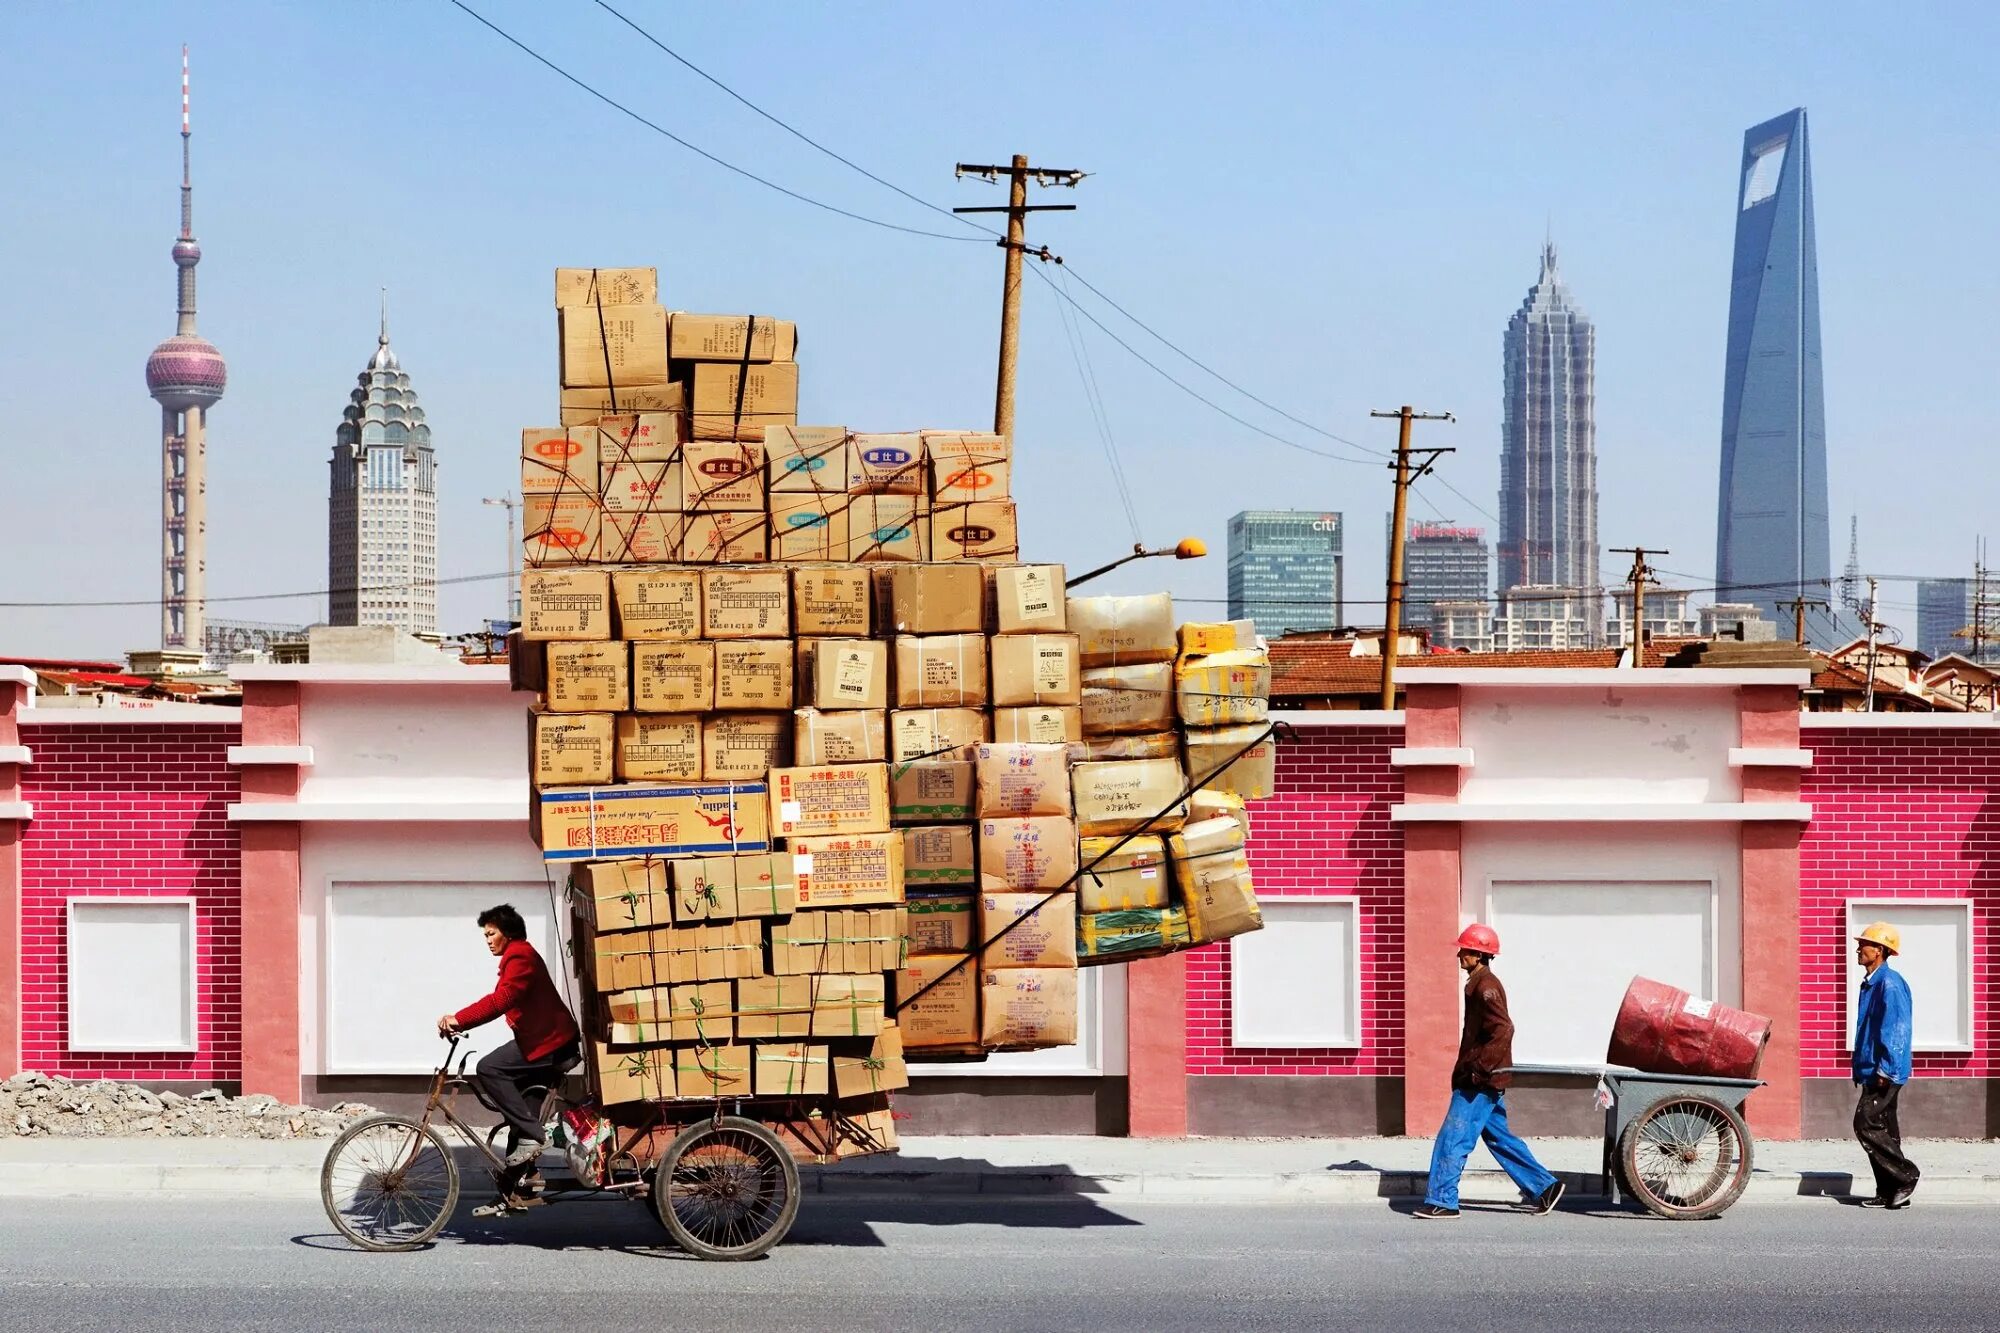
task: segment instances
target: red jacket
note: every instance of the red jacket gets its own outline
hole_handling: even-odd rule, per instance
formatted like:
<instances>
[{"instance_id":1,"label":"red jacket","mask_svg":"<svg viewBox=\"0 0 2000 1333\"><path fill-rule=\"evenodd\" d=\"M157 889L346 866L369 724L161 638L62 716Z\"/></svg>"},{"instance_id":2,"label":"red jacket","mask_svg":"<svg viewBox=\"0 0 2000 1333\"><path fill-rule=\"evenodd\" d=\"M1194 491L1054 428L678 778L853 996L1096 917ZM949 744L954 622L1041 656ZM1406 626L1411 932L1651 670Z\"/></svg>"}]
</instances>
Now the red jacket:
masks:
<instances>
[{"instance_id":1,"label":"red jacket","mask_svg":"<svg viewBox=\"0 0 2000 1333\"><path fill-rule=\"evenodd\" d=\"M474 1028L504 1014L524 1059L543 1059L580 1038L578 1029L538 952L525 940L510 940L500 955L498 981L493 992L456 1013L454 1019L459 1028Z\"/></svg>"}]
</instances>

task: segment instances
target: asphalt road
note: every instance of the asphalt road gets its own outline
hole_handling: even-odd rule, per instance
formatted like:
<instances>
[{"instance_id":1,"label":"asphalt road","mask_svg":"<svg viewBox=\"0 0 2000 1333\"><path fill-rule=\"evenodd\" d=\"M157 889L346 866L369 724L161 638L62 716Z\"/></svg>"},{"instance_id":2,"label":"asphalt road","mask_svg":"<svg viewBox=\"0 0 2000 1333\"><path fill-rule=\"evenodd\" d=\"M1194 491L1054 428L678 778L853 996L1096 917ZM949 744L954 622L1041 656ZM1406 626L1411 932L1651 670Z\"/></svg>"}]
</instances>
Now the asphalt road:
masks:
<instances>
[{"instance_id":1,"label":"asphalt road","mask_svg":"<svg viewBox=\"0 0 2000 1333\"><path fill-rule=\"evenodd\" d=\"M639 1204L586 1200L500 1223L460 1218L428 1252L378 1255L349 1251L310 1204L10 1200L0 1214L0 1328L53 1331L174 1327L284 1329L746 1329L1120 1329L1177 1330L1338 1328L1895 1330L1993 1327L2000 1322L1993 1254L2000 1245L2000 1207L1936 1202L1890 1215L1829 1200L1745 1201L1715 1223L1671 1224L1634 1213L1563 1211L1546 1218L1471 1209L1456 1223L1419 1223L1401 1206L1058 1201L917 1203L810 1198L788 1243L760 1262L703 1265L662 1246L663 1232Z\"/></svg>"}]
</instances>

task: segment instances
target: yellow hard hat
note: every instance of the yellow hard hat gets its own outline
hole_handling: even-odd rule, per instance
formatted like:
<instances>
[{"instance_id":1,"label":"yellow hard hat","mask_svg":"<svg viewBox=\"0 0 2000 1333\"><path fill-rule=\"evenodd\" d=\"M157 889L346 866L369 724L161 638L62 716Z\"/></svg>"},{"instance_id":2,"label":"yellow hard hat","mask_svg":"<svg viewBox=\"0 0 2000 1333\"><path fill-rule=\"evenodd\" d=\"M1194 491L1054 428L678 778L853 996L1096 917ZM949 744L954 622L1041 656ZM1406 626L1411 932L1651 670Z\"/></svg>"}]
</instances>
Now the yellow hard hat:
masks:
<instances>
[{"instance_id":1,"label":"yellow hard hat","mask_svg":"<svg viewBox=\"0 0 2000 1333\"><path fill-rule=\"evenodd\" d=\"M1877 921L1868 925L1855 937L1857 941L1864 941L1876 944L1893 954L1900 954L1900 933L1896 927L1884 921Z\"/></svg>"}]
</instances>

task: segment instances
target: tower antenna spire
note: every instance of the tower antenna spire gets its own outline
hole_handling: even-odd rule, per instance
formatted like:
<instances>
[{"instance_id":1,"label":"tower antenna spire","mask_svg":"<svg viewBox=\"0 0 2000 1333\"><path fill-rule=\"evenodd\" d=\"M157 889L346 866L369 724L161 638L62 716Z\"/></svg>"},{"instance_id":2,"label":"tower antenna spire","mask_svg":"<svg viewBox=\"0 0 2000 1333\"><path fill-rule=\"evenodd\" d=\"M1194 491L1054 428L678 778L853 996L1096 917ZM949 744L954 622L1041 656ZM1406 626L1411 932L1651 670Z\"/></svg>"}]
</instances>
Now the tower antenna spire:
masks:
<instances>
[{"instance_id":1,"label":"tower antenna spire","mask_svg":"<svg viewBox=\"0 0 2000 1333\"><path fill-rule=\"evenodd\" d=\"M386 285L380 288L380 325L378 339L378 345L387 346L389 342L389 336L387 320L387 308Z\"/></svg>"}]
</instances>

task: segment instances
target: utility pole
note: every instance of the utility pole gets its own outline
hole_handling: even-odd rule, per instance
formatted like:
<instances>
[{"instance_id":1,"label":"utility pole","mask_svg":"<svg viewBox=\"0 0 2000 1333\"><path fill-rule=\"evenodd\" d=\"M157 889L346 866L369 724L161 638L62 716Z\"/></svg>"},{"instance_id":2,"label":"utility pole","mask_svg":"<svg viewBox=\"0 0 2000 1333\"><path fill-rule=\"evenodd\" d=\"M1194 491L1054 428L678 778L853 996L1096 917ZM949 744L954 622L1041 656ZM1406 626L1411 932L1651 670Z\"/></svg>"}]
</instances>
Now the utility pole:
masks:
<instances>
[{"instance_id":1,"label":"utility pole","mask_svg":"<svg viewBox=\"0 0 2000 1333\"><path fill-rule=\"evenodd\" d=\"M1794 612L1795 628L1795 643L1803 647L1806 642L1805 622L1807 609L1814 607L1830 610L1830 605L1826 600L1802 597L1778 602L1777 606L1790 607Z\"/></svg>"},{"instance_id":2,"label":"utility pole","mask_svg":"<svg viewBox=\"0 0 2000 1333\"><path fill-rule=\"evenodd\" d=\"M1868 652L1867 657L1867 677L1864 699L1864 712L1872 713L1875 694L1878 623L1877 618L1877 598L1878 580L1874 577L1868 577L1867 582L1869 593L1867 607Z\"/></svg>"},{"instance_id":3,"label":"utility pole","mask_svg":"<svg viewBox=\"0 0 2000 1333\"><path fill-rule=\"evenodd\" d=\"M1624 553L1633 555L1633 564L1629 576L1632 587L1631 667L1638 668L1643 664L1644 634L1644 597L1647 578L1655 572L1646 562L1647 555L1671 555L1669 550L1641 548L1611 548L1612 553Z\"/></svg>"},{"instance_id":4,"label":"utility pole","mask_svg":"<svg viewBox=\"0 0 2000 1333\"><path fill-rule=\"evenodd\" d=\"M1438 457L1455 451L1449 448L1411 449L1412 422L1419 420L1456 421L1451 413L1419 413L1407 404L1394 411L1371 411L1371 418L1394 418L1400 421L1398 446L1395 459L1389 466L1395 475L1390 561L1387 581L1385 629L1382 651L1380 707L1385 711L1394 709L1395 695L1394 677L1404 592L1404 563L1408 490L1414 481L1432 471ZM1412 453L1422 456L1412 470Z\"/></svg>"},{"instance_id":5,"label":"utility pole","mask_svg":"<svg viewBox=\"0 0 2000 1333\"><path fill-rule=\"evenodd\" d=\"M1063 262L1044 245L1039 251L1028 251L1025 242L1025 221L1027 213L1045 211L1074 211L1075 205L1026 205L1026 191L1030 176L1043 188L1058 184L1073 188L1087 175L1082 170L1033 168L1025 155L1015 154L1009 166L959 163L954 166L957 178L971 173L993 183L1006 174L1010 186L1009 204L1004 207L962 207L951 210L956 214L1007 213L1006 237L996 242L1005 252L1002 310L996 397L994 432L1011 440L1013 429L1023 253L1029 253L1045 262Z\"/></svg>"},{"instance_id":6,"label":"utility pole","mask_svg":"<svg viewBox=\"0 0 2000 1333\"><path fill-rule=\"evenodd\" d=\"M520 582L515 573L515 562L520 550L515 537L515 509L520 502L510 496L497 498L482 498L482 505L492 507L504 507L506 511L507 527L506 564L508 587L503 603L509 621L517 624L520 620Z\"/></svg>"}]
</instances>

